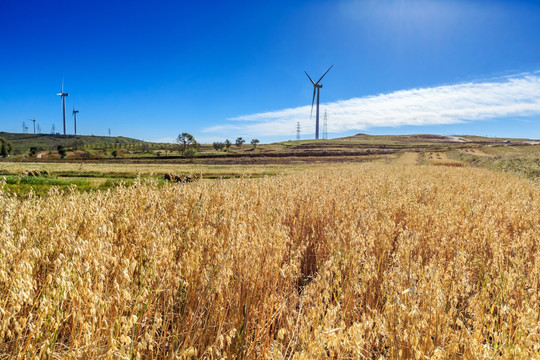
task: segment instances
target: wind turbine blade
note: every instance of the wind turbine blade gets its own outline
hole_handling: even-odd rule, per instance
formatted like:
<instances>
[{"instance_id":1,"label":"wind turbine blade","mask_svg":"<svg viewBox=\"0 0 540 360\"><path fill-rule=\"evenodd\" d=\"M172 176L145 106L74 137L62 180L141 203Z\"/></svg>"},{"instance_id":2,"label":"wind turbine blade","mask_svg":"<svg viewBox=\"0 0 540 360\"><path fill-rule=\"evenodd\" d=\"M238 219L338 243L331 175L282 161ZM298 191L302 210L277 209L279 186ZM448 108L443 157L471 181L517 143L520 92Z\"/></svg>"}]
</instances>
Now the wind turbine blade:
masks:
<instances>
[{"instance_id":1,"label":"wind turbine blade","mask_svg":"<svg viewBox=\"0 0 540 360\"><path fill-rule=\"evenodd\" d=\"M310 116L310 121L312 116L313 111L314 101L316 93L316 89L314 86L314 89L312 103L311 111Z\"/></svg>"},{"instance_id":2,"label":"wind turbine blade","mask_svg":"<svg viewBox=\"0 0 540 360\"><path fill-rule=\"evenodd\" d=\"M321 77L317 82L316 84L320 84L319 83L323 78L330 70L333 66L332 64L331 66Z\"/></svg>"},{"instance_id":3,"label":"wind turbine blade","mask_svg":"<svg viewBox=\"0 0 540 360\"><path fill-rule=\"evenodd\" d=\"M309 79L312 83L314 85L315 85L314 81L313 81L306 71L304 71Z\"/></svg>"}]
</instances>

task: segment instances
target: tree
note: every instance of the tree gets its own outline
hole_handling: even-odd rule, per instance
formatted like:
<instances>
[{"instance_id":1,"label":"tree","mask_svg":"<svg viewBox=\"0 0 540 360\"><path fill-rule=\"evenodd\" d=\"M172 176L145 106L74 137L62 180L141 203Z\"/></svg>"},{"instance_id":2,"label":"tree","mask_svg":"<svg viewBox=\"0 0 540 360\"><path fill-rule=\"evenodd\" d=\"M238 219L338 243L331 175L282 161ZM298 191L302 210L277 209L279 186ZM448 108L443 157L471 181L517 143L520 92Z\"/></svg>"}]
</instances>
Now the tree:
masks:
<instances>
[{"instance_id":1,"label":"tree","mask_svg":"<svg viewBox=\"0 0 540 360\"><path fill-rule=\"evenodd\" d=\"M4 157L5 158L12 150L12 144L8 141L5 139L0 137L0 156Z\"/></svg>"},{"instance_id":2,"label":"tree","mask_svg":"<svg viewBox=\"0 0 540 360\"><path fill-rule=\"evenodd\" d=\"M231 143L229 139L226 139L224 144L225 144L226 151L228 151L231 145Z\"/></svg>"},{"instance_id":3,"label":"tree","mask_svg":"<svg viewBox=\"0 0 540 360\"><path fill-rule=\"evenodd\" d=\"M223 150L225 148L225 144L222 142L214 142L213 145L214 149L217 151Z\"/></svg>"},{"instance_id":4,"label":"tree","mask_svg":"<svg viewBox=\"0 0 540 360\"><path fill-rule=\"evenodd\" d=\"M29 155L32 157L36 155L37 149L36 147L30 147L29 151Z\"/></svg>"},{"instance_id":5,"label":"tree","mask_svg":"<svg viewBox=\"0 0 540 360\"><path fill-rule=\"evenodd\" d=\"M245 143L245 141L242 137L238 137L235 142L236 146L239 148Z\"/></svg>"},{"instance_id":6,"label":"tree","mask_svg":"<svg viewBox=\"0 0 540 360\"><path fill-rule=\"evenodd\" d=\"M259 145L260 141L257 139L252 139L251 142L252 146L253 144L253 149L255 149L258 143Z\"/></svg>"},{"instance_id":7,"label":"tree","mask_svg":"<svg viewBox=\"0 0 540 360\"><path fill-rule=\"evenodd\" d=\"M196 150L198 149L198 144L195 139L191 134L187 133L183 133L177 136L176 143L180 144L180 150L183 157L185 154L187 149L190 148Z\"/></svg>"},{"instance_id":8,"label":"tree","mask_svg":"<svg viewBox=\"0 0 540 360\"><path fill-rule=\"evenodd\" d=\"M117 150L116 149L112 151L112 156L115 158L117 158L118 154Z\"/></svg>"}]
</instances>

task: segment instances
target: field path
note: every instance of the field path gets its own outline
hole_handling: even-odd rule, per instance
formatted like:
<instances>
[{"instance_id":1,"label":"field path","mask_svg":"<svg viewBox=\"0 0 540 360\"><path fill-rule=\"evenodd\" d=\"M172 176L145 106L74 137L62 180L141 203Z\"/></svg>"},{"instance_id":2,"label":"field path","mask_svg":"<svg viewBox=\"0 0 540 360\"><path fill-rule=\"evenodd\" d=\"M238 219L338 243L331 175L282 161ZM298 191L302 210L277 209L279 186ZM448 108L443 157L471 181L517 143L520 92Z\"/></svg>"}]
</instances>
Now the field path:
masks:
<instances>
[{"instance_id":1,"label":"field path","mask_svg":"<svg viewBox=\"0 0 540 360\"><path fill-rule=\"evenodd\" d=\"M413 152L404 152L400 157L395 160L396 164L407 165L418 165L419 159L419 153Z\"/></svg>"}]
</instances>

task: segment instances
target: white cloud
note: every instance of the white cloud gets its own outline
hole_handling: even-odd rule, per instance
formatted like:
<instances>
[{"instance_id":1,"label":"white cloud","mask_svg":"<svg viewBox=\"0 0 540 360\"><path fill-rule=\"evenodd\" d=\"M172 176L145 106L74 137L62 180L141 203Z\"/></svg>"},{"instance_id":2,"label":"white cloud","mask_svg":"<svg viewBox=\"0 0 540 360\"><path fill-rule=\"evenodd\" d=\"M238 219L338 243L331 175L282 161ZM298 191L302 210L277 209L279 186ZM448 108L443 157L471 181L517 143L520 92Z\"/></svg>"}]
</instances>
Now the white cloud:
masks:
<instances>
[{"instance_id":1,"label":"white cloud","mask_svg":"<svg viewBox=\"0 0 540 360\"><path fill-rule=\"evenodd\" d=\"M448 124L517 116L528 116L540 114L540 76L535 73L503 78L495 81L473 82L445 86L397 91L390 93L321 104L321 128L324 109L329 113L328 132L337 133L355 130L364 130L374 127L395 127L407 125L427 125ZM309 119L311 105L240 116L228 119L231 123L207 128L203 131L216 135L235 133L245 136L286 136L295 134L296 123L300 122L303 134L315 132L315 114L312 120Z\"/></svg>"}]
</instances>

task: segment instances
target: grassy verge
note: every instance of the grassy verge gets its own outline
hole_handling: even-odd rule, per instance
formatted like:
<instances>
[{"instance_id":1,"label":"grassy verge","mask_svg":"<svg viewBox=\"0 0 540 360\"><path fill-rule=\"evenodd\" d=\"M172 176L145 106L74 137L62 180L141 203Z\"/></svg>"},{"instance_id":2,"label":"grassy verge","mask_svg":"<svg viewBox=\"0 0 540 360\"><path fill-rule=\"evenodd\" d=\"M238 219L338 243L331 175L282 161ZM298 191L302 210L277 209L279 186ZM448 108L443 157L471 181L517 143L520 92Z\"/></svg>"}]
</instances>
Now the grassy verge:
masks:
<instances>
[{"instance_id":1,"label":"grassy verge","mask_svg":"<svg viewBox=\"0 0 540 360\"><path fill-rule=\"evenodd\" d=\"M469 154L460 153L455 151L448 154L452 158L466 163L470 166L486 168L492 170L513 173L531 179L540 179L540 158L535 154L500 155L492 156L480 156Z\"/></svg>"}]
</instances>

